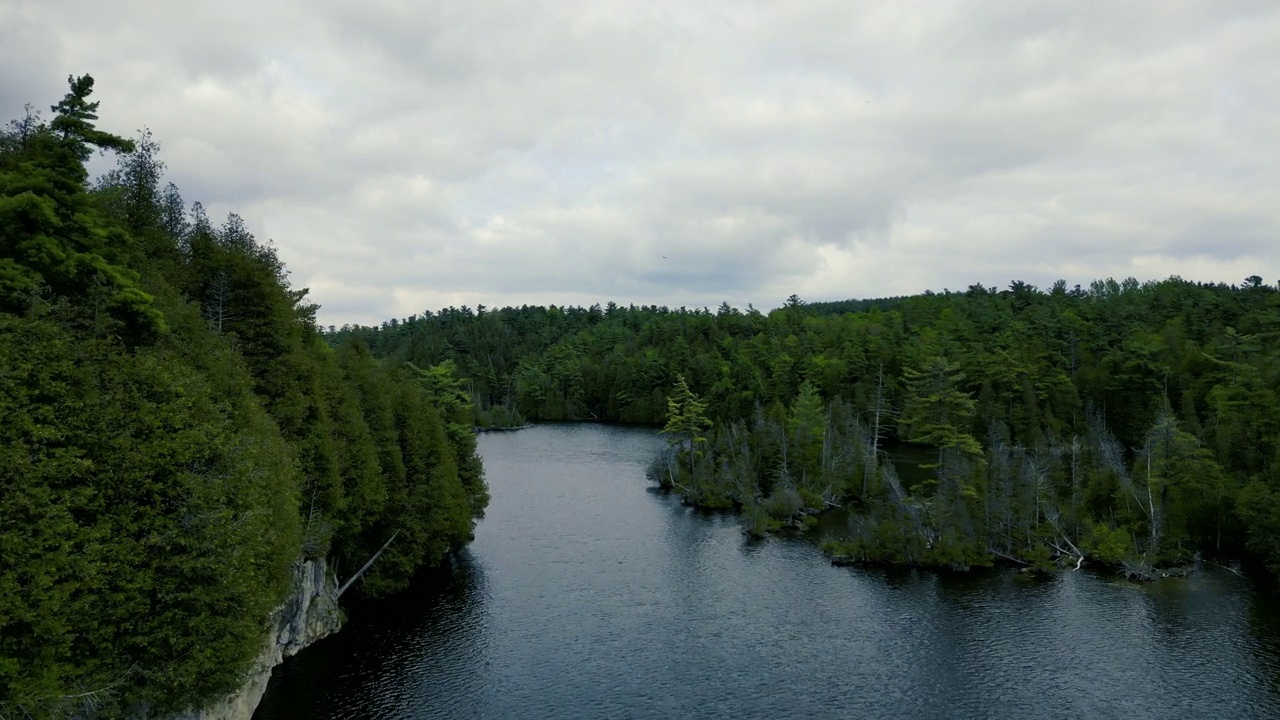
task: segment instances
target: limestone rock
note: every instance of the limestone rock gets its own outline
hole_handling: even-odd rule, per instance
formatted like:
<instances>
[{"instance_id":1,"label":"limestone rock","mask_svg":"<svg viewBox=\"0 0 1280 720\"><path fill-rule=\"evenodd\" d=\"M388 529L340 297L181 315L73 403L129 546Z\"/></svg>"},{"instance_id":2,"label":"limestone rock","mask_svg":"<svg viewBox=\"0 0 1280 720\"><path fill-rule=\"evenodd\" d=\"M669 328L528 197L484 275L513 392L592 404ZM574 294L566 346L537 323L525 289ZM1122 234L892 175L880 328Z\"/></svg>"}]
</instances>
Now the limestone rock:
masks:
<instances>
[{"instance_id":1,"label":"limestone rock","mask_svg":"<svg viewBox=\"0 0 1280 720\"><path fill-rule=\"evenodd\" d=\"M336 581L328 574L325 560L303 562L294 567L293 593L273 614L273 631L269 633L263 649L239 690L214 704L172 716L169 720L250 720L267 687L274 667L309 645L339 630L343 620L335 597Z\"/></svg>"}]
</instances>

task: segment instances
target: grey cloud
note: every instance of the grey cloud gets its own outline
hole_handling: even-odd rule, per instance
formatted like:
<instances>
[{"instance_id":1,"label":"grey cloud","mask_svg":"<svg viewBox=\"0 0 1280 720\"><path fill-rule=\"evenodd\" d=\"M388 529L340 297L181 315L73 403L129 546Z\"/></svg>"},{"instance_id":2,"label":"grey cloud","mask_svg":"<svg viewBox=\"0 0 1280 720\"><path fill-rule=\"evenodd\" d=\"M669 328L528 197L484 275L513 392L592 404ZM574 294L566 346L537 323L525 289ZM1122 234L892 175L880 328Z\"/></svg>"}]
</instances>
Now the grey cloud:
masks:
<instances>
[{"instance_id":1,"label":"grey cloud","mask_svg":"<svg viewBox=\"0 0 1280 720\"><path fill-rule=\"evenodd\" d=\"M5 69L0 75L0 107L8 112L3 122L21 117L24 106L30 104L47 117L51 102L40 101L50 95L50 85L56 90L65 77L53 64L50 56L61 55L60 39L52 29L29 20L12 7L0 6L0 67Z\"/></svg>"},{"instance_id":2,"label":"grey cloud","mask_svg":"<svg viewBox=\"0 0 1280 720\"><path fill-rule=\"evenodd\" d=\"M275 239L298 284L312 286L324 322L373 321L452 303L632 302L715 307L721 300L771 307L794 291L808 298L889 295L1022 279L1045 287L1060 275L1073 284L1107 276L1180 274L1197 279L1239 281L1243 269L1264 275L1280 226L1280 8L1268 1L1088 3L919 2L861 5L819 0L788 3L468 2L233 0L216 6L23 0L0 10L0 62L31 72L0 72L0 109L13 118L26 100L45 106L60 97L65 74L88 71L97 76L104 127L121 132L148 125L162 142L173 180L214 212L239 211L259 235Z\"/></svg>"}]
</instances>

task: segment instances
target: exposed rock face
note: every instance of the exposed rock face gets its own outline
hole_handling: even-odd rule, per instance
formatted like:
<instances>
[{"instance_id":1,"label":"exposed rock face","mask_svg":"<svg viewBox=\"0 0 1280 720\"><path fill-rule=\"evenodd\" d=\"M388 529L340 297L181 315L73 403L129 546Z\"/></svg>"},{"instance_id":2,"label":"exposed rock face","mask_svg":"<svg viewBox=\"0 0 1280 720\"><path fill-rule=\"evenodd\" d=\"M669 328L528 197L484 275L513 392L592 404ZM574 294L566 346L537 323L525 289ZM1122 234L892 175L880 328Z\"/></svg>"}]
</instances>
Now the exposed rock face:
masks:
<instances>
[{"instance_id":1,"label":"exposed rock face","mask_svg":"<svg viewBox=\"0 0 1280 720\"><path fill-rule=\"evenodd\" d=\"M333 598L337 583L327 572L326 562L320 560L301 563L294 568L293 594L274 613L274 627L244 684L237 692L207 707L173 716L170 720L250 720L266 689L274 667L310 644L340 629L342 620L337 601Z\"/></svg>"}]
</instances>

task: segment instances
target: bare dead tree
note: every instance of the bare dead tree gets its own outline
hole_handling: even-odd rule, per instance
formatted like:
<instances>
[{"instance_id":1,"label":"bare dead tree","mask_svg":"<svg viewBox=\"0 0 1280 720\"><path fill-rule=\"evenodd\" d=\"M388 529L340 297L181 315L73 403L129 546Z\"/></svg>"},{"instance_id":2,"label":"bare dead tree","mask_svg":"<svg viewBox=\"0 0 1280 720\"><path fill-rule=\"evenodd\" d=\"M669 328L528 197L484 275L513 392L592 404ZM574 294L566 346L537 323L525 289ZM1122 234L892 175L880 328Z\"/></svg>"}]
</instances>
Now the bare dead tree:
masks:
<instances>
[{"instance_id":1,"label":"bare dead tree","mask_svg":"<svg viewBox=\"0 0 1280 720\"><path fill-rule=\"evenodd\" d=\"M223 333L225 324L237 319L230 312L234 288L229 274L224 270L219 270L210 282L204 307L206 320L208 321L210 328L219 333Z\"/></svg>"},{"instance_id":2,"label":"bare dead tree","mask_svg":"<svg viewBox=\"0 0 1280 720\"><path fill-rule=\"evenodd\" d=\"M870 451L867 457L867 465L864 471L862 494L864 498L867 494L868 490L867 481L874 473L876 467L879 463L880 444L885 432L883 421L892 418L896 418L898 414L889 403L885 387L883 362L878 365L876 390L872 398L868 410L872 420L872 425L870 435Z\"/></svg>"}]
</instances>

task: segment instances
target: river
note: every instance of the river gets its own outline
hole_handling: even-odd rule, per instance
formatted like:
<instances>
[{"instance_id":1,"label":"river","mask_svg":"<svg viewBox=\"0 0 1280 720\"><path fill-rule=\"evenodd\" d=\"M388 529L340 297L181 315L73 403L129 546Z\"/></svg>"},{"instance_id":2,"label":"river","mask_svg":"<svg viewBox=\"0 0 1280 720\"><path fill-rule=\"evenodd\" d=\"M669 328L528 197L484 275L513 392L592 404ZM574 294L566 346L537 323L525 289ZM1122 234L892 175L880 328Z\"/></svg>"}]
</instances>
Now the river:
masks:
<instances>
[{"instance_id":1,"label":"river","mask_svg":"<svg viewBox=\"0 0 1280 720\"><path fill-rule=\"evenodd\" d=\"M547 425L479 438L493 500L471 546L447 569L424 574L412 589L393 598L355 607L345 629L278 667L254 720L313 718L1172 718L1280 717L1280 602L1267 583L1215 568L1141 587L1083 570L1040 579L1000 570L966 575L832 567L813 543L797 537L748 541L733 514L701 514L650 488L644 469L662 441L652 430L581 424Z\"/></svg>"}]
</instances>

